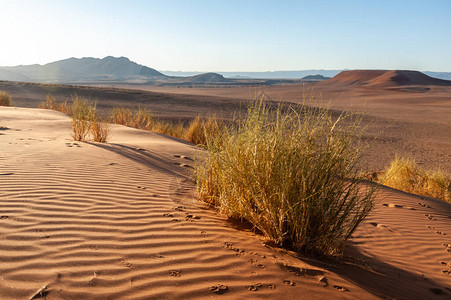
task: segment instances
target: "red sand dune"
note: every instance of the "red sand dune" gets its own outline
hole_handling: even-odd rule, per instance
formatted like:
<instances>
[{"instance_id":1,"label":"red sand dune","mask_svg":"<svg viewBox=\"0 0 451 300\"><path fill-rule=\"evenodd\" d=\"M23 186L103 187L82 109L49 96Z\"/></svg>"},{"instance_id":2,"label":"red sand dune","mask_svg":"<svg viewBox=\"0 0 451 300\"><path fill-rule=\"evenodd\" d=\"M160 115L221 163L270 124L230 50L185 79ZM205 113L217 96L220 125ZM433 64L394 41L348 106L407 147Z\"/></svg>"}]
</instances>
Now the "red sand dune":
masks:
<instances>
[{"instance_id":1,"label":"red sand dune","mask_svg":"<svg viewBox=\"0 0 451 300\"><path fill-rule=\"evenodd\" d=\"M418 71L396 70L353 70L349 71L343 71L332 78L323 82L323 84L336 84L355 85L378 86L388 86L386 87L409 85L434 85L451 86L451 81L434 78L426 75Z\"/></svg>"}]
</instances>

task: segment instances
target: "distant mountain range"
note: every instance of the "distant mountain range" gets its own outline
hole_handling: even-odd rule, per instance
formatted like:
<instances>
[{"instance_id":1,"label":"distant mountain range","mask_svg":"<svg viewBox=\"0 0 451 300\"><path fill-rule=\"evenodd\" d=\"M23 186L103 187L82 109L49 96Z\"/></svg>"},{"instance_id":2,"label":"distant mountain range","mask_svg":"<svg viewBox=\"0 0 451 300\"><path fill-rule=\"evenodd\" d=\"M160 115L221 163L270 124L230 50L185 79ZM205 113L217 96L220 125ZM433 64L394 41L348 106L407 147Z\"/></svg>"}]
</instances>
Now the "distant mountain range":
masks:
<instances>
[{"instance_id":1,"label":"distant mountain range","mask_svg":"<svg viewBox=\"0 0 451 300\"><path fill-rule=\"evenodd\" d=\"M167 85L180 86L192 85L213 84L217 85L256 84L296 83L304 81L321 81L339 74L342 70L310 70L288 71L254 72L223 72L211 73L160 71L135 63L124 57L115 57L109 56L102 59L89 57L81 58L71 58L42 65L37 64L31 65L23 65L11 67L0 67L0 80L35 82L52 83L70 83L74 84L93 83L121 83ZM451 72L422 72L430 76L447 80L451 80Z\"/></svg>"}]
</instances>

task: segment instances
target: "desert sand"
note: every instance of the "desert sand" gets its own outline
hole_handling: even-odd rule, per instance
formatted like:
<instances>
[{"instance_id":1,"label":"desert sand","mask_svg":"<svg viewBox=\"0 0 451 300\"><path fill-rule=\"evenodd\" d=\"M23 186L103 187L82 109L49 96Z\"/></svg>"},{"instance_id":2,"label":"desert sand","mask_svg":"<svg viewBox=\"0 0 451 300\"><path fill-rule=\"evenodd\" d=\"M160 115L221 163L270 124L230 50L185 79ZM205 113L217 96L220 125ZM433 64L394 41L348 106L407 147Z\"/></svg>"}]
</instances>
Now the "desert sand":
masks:
<instances>
[{"instance_id":1,"label":"desert sand","mask_svg":"<svg viewBox=\"0 0 451 300\"><path fill-rule=\"evenodd\" d=\"M112 124L111 138L106 144L74 142L71 137L71 118L61 113L47 110L10 107L0 107L0 266L0 299L158 299L218 298L231 299L372 299L385 298L408 299L450 299L451 292L451 205L435 199L408 194L382 187L374 210L353 236L342 262L301 256L274 246L247 228L229 221L197 199L190 173L195 158L202 152L191 144L174 138Z\"/></svg>"}]
</instances>

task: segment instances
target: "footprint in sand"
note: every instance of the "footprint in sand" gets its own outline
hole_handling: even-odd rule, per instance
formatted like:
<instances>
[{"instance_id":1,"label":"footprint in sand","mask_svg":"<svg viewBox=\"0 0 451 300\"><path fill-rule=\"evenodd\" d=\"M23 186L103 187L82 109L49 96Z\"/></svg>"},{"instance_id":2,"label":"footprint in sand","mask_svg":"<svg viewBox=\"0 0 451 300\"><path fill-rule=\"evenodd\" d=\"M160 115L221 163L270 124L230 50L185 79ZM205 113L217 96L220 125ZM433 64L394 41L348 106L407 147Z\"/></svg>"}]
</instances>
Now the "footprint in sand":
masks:
<instances>
[{"instance_id":1,"label":"footprint in sand","mask_svg":"<svg viewBox=\"0 0 451 300\"><path fill-rule=\"evenodd\" d=\"M176 211L182 212L185 207L183 206L179 206L171 208Z\"/></svg>"},{"instance_id":2,"label":"footprint in sand","mask_svg":"<svg viewBox=\"0 0 451 300\"><path fill-rule=\"evenodd\" d=\"M447 275L451 275L451 270L442 270L443 273Z\"/></svg>"},{"instance_id":3,"label":"footprint in sand","mask_svg":"<svg viewBox=\"0 0 451 300\"><path fill-rule=\"evenodd\" d=\"M124 266L129 268L130 266L131 268L132 264L126 261L120 261L120 264Z\"/></svg>"},{"instance_id":4,"label":"footprint in sand","mask_svg":"<svg viewBox=\"0 0 451 300\"><path fill-rule=\"evenodd\" d=\"M147 188L146 187L138 186L137 188L139 189L146 190Z\"/></svg>"},{"instance_id":5,"label":"footprint in sand","mask_svg":"<svg viewBox=\"0 0 451 300\"><path fill-rule=\"evenodd\" d=\"M444 266L448 266L451 267L451 263L445 262L446 261L441 261L440 264Z\"/></svg>"},{"instance_id":6,"label":"footprint in sand","mask_svg":"<svg viewBox=\"0 0 451 300\"><path fill-rule=\"evenodd\" d=\"M319 278L318 282L321 284L323 284L323 287L325 287L329 286L327 278L324 276L323 276Z\"/></svg>"},{"instance_id":7,"label":"footprint in sand","mask_svg":"<svg viewBox=\"0 0 451 300\"><path fill-rule=\"evenodd\" d=\"M382 205L390 208L403 208L403 206L401 205L390 203L388 204L384 204Z\"/></svg>"},{"instance_id":8,"label":"footprint in sand","mask_svg":"<svg viewBox=\"0 0 451 300\"><path fill-rule=\"evenodd\" d=\"M184 163L173 163L176 165L187 168L194 168L192 166Z\"/></svg>"},{"instance_id":9,"label":"footprint in sand","mask_svg":"<svg viewBox=\"0 0 451 300\"><path fill-rule=\"evenodd\" d=\"M431 208L431 207L423 203L419 202L418 201L418 205L419 205L425 208Z\"/></svg>"},{"instance_id":10,"label":"footprint in sand","mask_svg":"<svg viewBox=\"0 0 451 300\"><path fill-rule=\"evenodd\" d=\"M433 216L429 214L425 214L425 217L426 215L427 219L432 220L436 220Z\"/></svg>"},{"instance_id":11,"label":"footprint in sand","mask_svg":"<svg viewBox=\"0 0 451 300\"><path fill-rule=\"evenodd\" d=\"M446 249L446 251L451 253L451 244L443 243L443 247L444 245Z\"/></svg>"},{"instance_id":12,"label":"footprint in sand","mask_svg":"<svg viewBox=\"0 0 451 300\"><path fill-rule=\"evenodd\" d=\"M248 288L249 291L258 291L260 287L261 289L262 285L261 283L254 283L248 286Z\"/></svg>"},{"instance_id":13,"label":"footprint in sand","mask_svg":"<svg viewBox=\"0 0 451 300\"><path fill-rule=\"evenodd\" d=\"M347 292L350 291L346 288L338 285L334 285L333 287L342 292Z\"/></svg>"},{"instance_id":14,"label":"footprint in sand","mask_svg":"<svg viewBox=\"0 0 451 300\"><path fill-rule=\"evenodd\" d=\"M179 270L169 270L169 275L175 277L180 277L181 275L181 271Z\"/></svg>"},{"instance_id":15,"label":"footprint in sand","mask_svg":"<svg viewBox=\"0 0 451 300\"><path fill-rule=\"evenodd\" d=\"M188 222L189 221L198 220L202 218L198 216L194 216L193 214L185 213L187 214L185 218Z\"/></svg>"},{"instance_id":16,"label":"footprint in sand","mask_svg":"<svg viewBox=\"0 0 451 300\"><path fill-rule=\"evenodd\" d=\"M1 216L0 215L0 219L6 219L10 217L6 215L5 215Z\"/></svg>"},{"instance_id":17,"label":"footprint in sand","mask_svg":"<svg viewBox=\"0 0 451 300\"><path fill-rule=\"evenodd\" d=\"M249 262L253 265L261 269L265 269L266 267L262 264L257 261L259 260L253 259L249 259Z\"/></svg>"},{"instance_id":18,"label":"footprint in sand","mask_svg":"<svg viewBox=\"0 0 451 300\"><path fill-rule=\"evenodd\" d=\"M292 286L296 286L296 283L294 281L288 280L284 279L286 280L283 280L283 282L285 285Z\"/></svg>"},{"instance_id":19,"label":"footprint in sand","mask_svg":"<svg viewBox=\"0 0 451 300\"><path fill-rule=\"evenodd\" d=\"M163 214L164 217L171 217L172 219L173 215L174 214L168 213Z\"/></svg>"},{"instance_id":20,"label":"footprint in sand","mask_svg":"<svg viewBox=\"0 0 451 300\"><path fill-rule=\"evenodd\" d=\"M174 157L188 160L193 161L193 159L189 157L182 155L174 155Z\"/></svg>"},{"instance_id":21,"label":"footprint in sand","mask_svg":"<svg viewBox=\"0 0 451 300\"><path fill-rule=\"evenodd\" d=\"M223 294L227 292L228 291L228 287L224 285L220 284L214 286L212 286L209 288L209 292L210 291L216 294Z\"/></svg>"}]
</instances>

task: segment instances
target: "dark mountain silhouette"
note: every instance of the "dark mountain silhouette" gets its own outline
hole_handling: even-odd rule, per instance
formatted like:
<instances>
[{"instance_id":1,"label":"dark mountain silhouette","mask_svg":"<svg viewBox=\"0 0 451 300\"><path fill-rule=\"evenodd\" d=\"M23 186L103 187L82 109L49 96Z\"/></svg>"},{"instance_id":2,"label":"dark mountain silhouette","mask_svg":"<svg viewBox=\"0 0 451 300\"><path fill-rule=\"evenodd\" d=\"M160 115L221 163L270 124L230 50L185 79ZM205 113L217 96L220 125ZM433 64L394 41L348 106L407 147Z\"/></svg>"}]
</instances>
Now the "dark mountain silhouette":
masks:
<instances>
[{"instance_id":1,"label":"dark mountain silhouette","mask_svg":"<svg viewBox=\"0 0 451 300\"><path fill-rule=\"evenodd\" d=\"M418 71L398 70L352 70L350 71L343 71L332 78L322 82L324 84L339 84L348 85L392 87L411 85L438 85L451 86L451 81L434 78Z\"/></svg>"},{"instance_id":2,"label":"dark mountain silhouette","mask_svg":"<svg viewBox=\"0 0 451 300\"><path fill-rule=\"evenodd\" d=\"M22 77L24 81L55 82L80 82L104 80L115 81L138 79L159 79L169 77L151 68L143 66L131 61L125 57L116 58L109 56L102 59L86 57L81 59L75 58L71 58L50 63L43 65L31 65L11 67L3 67L0 70L7 72L12 72ZM6 80L17 80L11 78L11 76L6 76Z\"/></svg>"}]
</instances>

